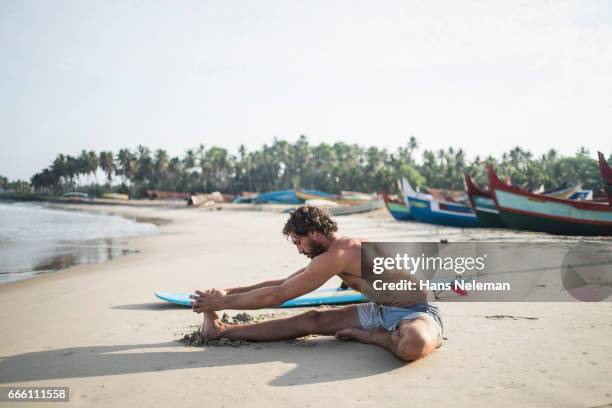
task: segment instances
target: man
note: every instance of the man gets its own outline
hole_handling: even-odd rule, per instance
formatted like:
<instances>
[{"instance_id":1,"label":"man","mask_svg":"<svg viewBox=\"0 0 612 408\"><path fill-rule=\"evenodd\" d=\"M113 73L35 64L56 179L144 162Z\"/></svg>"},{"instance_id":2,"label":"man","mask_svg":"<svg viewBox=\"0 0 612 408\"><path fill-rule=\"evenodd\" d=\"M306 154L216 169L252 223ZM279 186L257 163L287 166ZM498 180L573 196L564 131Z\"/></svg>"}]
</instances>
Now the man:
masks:
<instances>
[{"instance_id":1,"label":"man","mask_svg":"<svg viewBox=\"0 0 612 408\"><path fill-rule=\"evenodd\" d=\"M297 338L310 334L333 335L342 340L352 340L382 346L402 360L410 361L422 358L442 344L442 323L438 308L425 302L394 302L390 304L365 303L341 308L321 311L314 310L292 317L245 325L226 325L220 321L215 311L226 309L235 309L239 310L269 308L314 290L334 276L338 276L350 287L363 293L372 300L373 287L361 274L361 240L342 236L337 233L337 225L325 210L311 206L301 206L291 214L283 230L283 234L289 237L300 253L312 259L308 266L284 279L264 282L252 286L220 290L197 291L193 297L193 312L203 313L202 337L208 340L224 337L234 340L261 341L271 341Z\"/></svg>"}]
</instances>

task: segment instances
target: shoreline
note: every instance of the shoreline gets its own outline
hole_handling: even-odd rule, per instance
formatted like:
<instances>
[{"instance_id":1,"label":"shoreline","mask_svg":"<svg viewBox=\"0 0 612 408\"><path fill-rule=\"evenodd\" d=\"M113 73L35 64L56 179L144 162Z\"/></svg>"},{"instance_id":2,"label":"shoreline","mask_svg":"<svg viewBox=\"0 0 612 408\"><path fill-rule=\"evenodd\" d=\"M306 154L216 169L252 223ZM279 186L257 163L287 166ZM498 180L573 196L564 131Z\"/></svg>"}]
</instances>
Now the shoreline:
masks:
<instances>
[{"instance_id":1,"label":"shoreline","mask_svg":"<svg viewBox=\"0 0 612 408\"><path fill-rule=\"evenodd\" d=\"M74 264L56 269L45 270L38 274L35 269L26 273L34 275L14 280L10 280L0 284L0 288L17 283L56 274L70 270L77 267L92 265L103 264L125 256L132 256L140 251L131 248L132 240L145 236L158 235L160 227L172 222L170 218L152 217L147 217L140 214L125 212L107 211L103 208L83 208L50 202L38 202L31 205L46 209L88 214L110 216L118 217L139 223L155 225L156 231L152 234L131 234L115 237L102 237L84 240L64 239L47 241L55 243L56 250L61 247L74 245L76 257L81 258ZM89 262L83 258L83 248L78 244L89 243L102 247L104 242L107 252L111 251L115 253L106 257ZM62 256L59 252L49 257ZM120 254L114 251L120 249ZM19 272L12 272L18 276Z\"/></svg>"}]
</instances>

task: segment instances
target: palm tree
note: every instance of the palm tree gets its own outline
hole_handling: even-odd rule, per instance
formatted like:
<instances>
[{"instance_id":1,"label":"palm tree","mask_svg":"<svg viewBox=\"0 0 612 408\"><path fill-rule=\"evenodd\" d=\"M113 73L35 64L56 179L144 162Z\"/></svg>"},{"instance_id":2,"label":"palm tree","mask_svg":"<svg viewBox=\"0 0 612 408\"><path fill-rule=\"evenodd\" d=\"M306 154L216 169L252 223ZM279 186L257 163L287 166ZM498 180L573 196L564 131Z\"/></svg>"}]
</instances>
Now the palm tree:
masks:
<instances>
[{"instance_id":1,"label":"palm tree","mask_svg":"<svg viewBox=\"0 0 612 408\"><path fill-rule=\"evenodd\" d=\"M116 167L113 153L110 151L101 151L99 157L99 164L102 170L106 173L107 177L107 181L109 186L111 185L112 177L116 171Z\"/></svg>"},{"instance_id":2,"label":"palm tree","mask_svg":"<svg viewBox=\"0 0 612 408\"><path fill-rule=\"evenodd\" d=\"M134 183L136 178L137 167L137 163L135 155L131 153L129 149L121 149L117 156L117 160L119 164L117 171L117 173L124 177L124 182Z\"/></svg>"},{"instance_id":3,"label":"palm tree","mask_svg":"<svg viewBox=\"0 0 612 408\"><path fill-rule=\"evenodd\" d=\"M161 183L163 184L167 176L168 165L169 163L169 159L168 155L166 151L162 149L158 149L155 153L154 172L154 179L157 183Z\"/></svg>"}]
</instances>

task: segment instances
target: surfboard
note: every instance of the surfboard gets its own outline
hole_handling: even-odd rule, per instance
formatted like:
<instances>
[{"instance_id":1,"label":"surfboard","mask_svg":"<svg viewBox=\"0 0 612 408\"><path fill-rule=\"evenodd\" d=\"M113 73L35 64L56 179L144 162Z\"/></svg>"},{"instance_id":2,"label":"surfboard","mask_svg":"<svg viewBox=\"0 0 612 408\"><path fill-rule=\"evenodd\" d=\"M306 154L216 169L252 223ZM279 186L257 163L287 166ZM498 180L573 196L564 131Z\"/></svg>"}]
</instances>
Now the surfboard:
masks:
<instances>
[{"instance_id":1,"label":"surfboard","mask_svg":"<svg viewBox=\"0 0 612 408\"><path fill-rule=\"evenodd\" d=\"M315 291L285 302L278 307L284 308L322 305L326 305L350 303L356 303L368 301L364 295L352 289L332 288L323 288Z\"/></svg>"},{"instance_id":2,"label":"surfboard","mask_svg":"<svg viewBox=\"0 0 612 408\"><path fill-rule=\"evenodd\" d=\"M338 304L363 302L368 300L363 294L352 289L332 288L323 288L285 302L278 307L283 308ZM191 307L191 299L188 297L193 293L178 293L166 291L156 291L155 296L160 299L172 303L184 306Z\"/></svg>"}]
</instances>

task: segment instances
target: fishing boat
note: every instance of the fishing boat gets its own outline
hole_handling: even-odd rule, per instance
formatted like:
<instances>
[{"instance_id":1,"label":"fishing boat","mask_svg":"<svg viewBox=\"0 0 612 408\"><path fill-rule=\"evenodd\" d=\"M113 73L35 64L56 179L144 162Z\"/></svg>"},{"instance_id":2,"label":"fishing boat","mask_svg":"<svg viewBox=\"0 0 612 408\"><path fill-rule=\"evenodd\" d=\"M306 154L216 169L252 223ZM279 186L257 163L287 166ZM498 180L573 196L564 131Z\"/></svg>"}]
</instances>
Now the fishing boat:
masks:
<instances>
[{"instance_id":1,"label":"fishing boat","mask_svg":"<svg viewBox=\"0 0 612 408\"><path fill-rule=\"evenodd\" d=\"M383 200L385 205L387 209L394 219L401 221L412 220L413 218L410 212L409 208L404 201L390 196L386 194L383 194Z\"/></svg>"},{"instance_id":2,"label":"fishing boat","mask_svg":"<svg viewBox=\"0 0 612 408\"><path fill-rule=\"evenodd\" d=\"M129 196L127 194L115 193L103 193L101 196L101 198L105 199L118 200L125 200L125 201L129 200Z\"/></svg>"},{"instance_id":3,"label":"fishing boat","mask_svg":"<svg viewBox=\"0 0 612 408\"><path fill-rule=\"evenodd\" d=\"M575 199L571 197L578 197L580 192L583 192L587 190L582 190L582 186L579 184L573 186L561 188L549 191L545 191L541 194L543 195L560 198L571 199Z\"/></svg>"},{"instance_id":4,"label":"fishing boat","mask_svg":"<svg viewBox=\"0 0 612 408\"><path fill-rule=\"evenodd\" d=\"M252 202L261 204L264 203L294 204L301 203L295 194L295 190L278 190L276 191L272 191L261 193L255 198L254 198Z\"/></svg>"},{"instance_id":5,"label":"fishing boat","mask_svg":"<svg viewBox=\"0 0 612 408\"><path fill-rule=\"evenodd\" d=\"M75 201L93 201L93 197L92 197L86 193L78 192L67 192L63 194L62 195L63 198Z\"/></svg>"},{"instance_id":6,"label":"fishing boat","mask_svg":"<svg viewBox=\"0 0 612 408\"><path fill-rule=\"evenodd\" d=\"M352 200L359 200L364 201L375 200L376 198L376 194L371 194L355 191L351 191L343 190L340 192L340 196L345 199Z\"/></svg>"},{"instance_id":7,"label":"fishing boat","mask_svg":"<svg viewBox=\"0 0 612 408\"><path fill-rule=\"evenodd\" d=\"M241 194L236 197L233 201L233 203L251 203L256 199L259 194L260 193L252 192L242 192Z\"/></svg>"},{"instance_id":8,"label":"fishing boat","mask_svg":"<svg viewBox=\"0 0 612 408\"><path fill-rule=\"evenodd\" d=\"M486 228L507 228L501 217L490 192L477 186L472 177L465 173L465 179L468 197L480 225Z\"/></svg>"},{"instance_id":9,"label":"fishing boat","mask_svg":"<svg viewBox=\"0 0 612 408\"><path fill-rule=\"evenodd\" d=\"M477 217L469 205L457 202L443 201L435 198L430 194L426 194L417 192L412 188L407 180L403 180L403 189L408 201L410 212L414 219L421 222L438 225L465 228L469 228L480 227Z\"/></svg>"},{"instance_id":10,"label":"fishing boat","mask_svg":"<svg viewBox=\"0 0 612 408\"><path fill-rule=\"evenodd\" d=\"M507 228L499 214L499 211L491 194L488 190L480 188L468 174L465 174L465 179L467 191L471 205L481 225L487 228ZM584 190L578 185L556 189L547 192L539 193L537 191L544 191L543 186L536 191L531 191L535 194L567 199L574 200L588 200L592 199L592 190Z\"/></svg>"},{"instance_id":11,"label":"fishing boat","mask_svg":"<svg viewBox=\"0 0 612 408\"><path fill-rule=\"evenodd\" d=\"M190 198L190 194L177 192L165 191L150 189L145 191L147 196L150 200L187 200Z\"/></svg>"},{"instance_id":12,"label":"fishing boat","mask_svg":"<svg viewBox=\"0 0 612 408\"><path fill-rule=\"evenodd\" d=\"M308 190L302 189L295 192L297 198L303 201L319 199L323 199L335 202L339 204L346 205L354 205L366 203L372 200L372 196L365 200L361 199L346 198L341 195L336 195L320 191L314 190Z\"/></svg>"},{"instance_id":13,"label":"fishing boat","mask_svg":"<svg viewBox=\"0 0 612 408\"><path fill-rule=\"evenodd\" d=\"M218 191L210 193L198 193L191 195L187 201L187 206L200 206L217 203L221 203L232 202L234 197L229 195L223 194Z\"/></svg>"},{"instance_id":14,"label":"fishing boat","mask_svg":"<svg viewBox=\"0 0 612 408\"><path fill-rule=\"evenodd\" d=\"M487 166L489 181L489 189L503 221L509 228L566 235L612 235L612 195L608 189L608 202L593 202L572 200L536 194L512 185L508 185L500 181L491 164ZM606 169L610 169L600 155L600 168L604 180L606 180Z\"/></svg>"},{"instance_id":15,"label":"fishing boat","mask_svg":"<svg viewBox=\"0 0 612 408\"><path fill-rule=\"evenodd\" d=\"M382 200L371 200L361 204L350 205L346 205L333 207L328 208L329 213L333 216L349 215L368 212L376 210L383 207L384 204Z\"/></svg>"},{"instance_id":16,"label":"fishing boat","mask_svg":"<svg viewBox=\"0 0 612 408\"><path fill-rule=\"evenodd\" d=\"M598 152L599 165L601 174L604 182L604 190L607 197L609 205L612 206L612 170L606 161L602 153Z\"/></svg>"},{"instance_id":17,"label":"fishing boat","mask_svg":"<svg viewBox=\"0 0 612 408\"><path fill-rule=\"evenodd\" d=\"M287 190L280 190L261 193L252 201L255 203L288 204L299 204L309 199L327 199L334 195L313 189L295 190L289 189ZM298 192L303 192L304 195L298 195Z\"/></svg>"},{"instance_id":18,"label":"fishing boat","mask_svg":"<svg viewBox=\"0 0 612 408\"><path fill-rule=\"evenodd\" d=\"M324 208L333 216L351 215L354 214L369 212L383 207L384 204L382 200L371 200L361 204L349 205L341 205L336 202L322 199L310 199L303 204ZM287 213L292 213L297 207L289 207L282 212Z\"/></svg>"}]
</instances>

